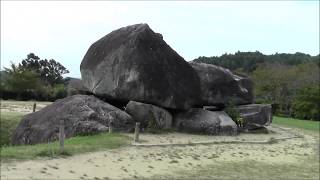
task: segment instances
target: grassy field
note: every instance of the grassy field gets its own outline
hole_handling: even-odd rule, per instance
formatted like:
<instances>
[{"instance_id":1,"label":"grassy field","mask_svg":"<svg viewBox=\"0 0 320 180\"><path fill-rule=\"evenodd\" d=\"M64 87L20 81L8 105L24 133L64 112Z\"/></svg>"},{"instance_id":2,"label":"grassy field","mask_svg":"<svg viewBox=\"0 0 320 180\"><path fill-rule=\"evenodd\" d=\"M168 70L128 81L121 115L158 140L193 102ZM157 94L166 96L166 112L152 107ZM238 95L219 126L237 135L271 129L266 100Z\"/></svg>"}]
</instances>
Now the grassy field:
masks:
<instances>
[{"instance_id":1,"label":"grassy field","mask_svg":"<svg viewBox=\"0 0 320 180\"><path fill-rule=\"evenodd\" d=\"M23 115L22 113L12 112L1 112L1 114L0 119L1 117L0 124L0 146L5 145L9 145L10 141L10 137L20 121Z\"/></svg>"},{"instance_id":2,"label":"grassy field","mask_svg":"<svg viewBox=\"0 0 320 180\"><path fill-rule=\"evenodd\" d=\"M320 128L320 121L312 121L296 119L291 118L279 117L275 116L274 115L272 124L275 124L288 127L299 128L301 129L314 131L319 132Z\"/></svg>"},{"instance_id":3,"label":"grassy field","mask_svg":"<svg viewBox=\"0 0 320 180\"><path fill-rule=\"evenodd\" d=\"M44 105L48 105L52 103L53 102L43 101L25 101L9 100L1 100L1 105L2 107L11 106L28 106L32 107L33 103L36 102L38 104Z\"/></svg>"},{"instance_id":4,"label":"grassy field","mask_svg":"<svg viewBox=\"0 0 320 180\"><path fill-rule=\"evenodd\" d=\"M26 114L26 113L30 113L32 112L34 103L36 103L36 110L39 110L48 105L52 103L53 102L35 101L24 101L6 100L1 100L1 112L14 112Z\"/></svg>"},{"instance_id":5,"label":"grassy field","mask_svg":"<svg viewBox=\"0 0 320 180\"><path fill-rule=\"evenodd\" d=\"M20 159L33 159L36 157L49 157L66 156L71 155L88 152L117 148L125 145L129 143L130 138L121 134L113 133L112 134L106 133L90 136L83 136L73 137L65 140L65 152L61 154L59 152L59 146L58 142L53 142L53 143L32 145L14 146L1 147L1 160Z\"/></svg>"},{"instance_id":6,"label":"grassy field","mask_svg":"<svg viewBox=\"0 0 320 180\"><path fill-rule=\"evenodd\" d=\"M14 130L24 115L32 112L33 110L33 105L36 101L23 101L5 100L1 100L0 109L1 109L0 118L1 118L0 123L0 146L7 145L9 145L11 135ZM36 111L37 111L48 105L52 103L53 102L36 102Z\"/></svg>"}]
</instances>

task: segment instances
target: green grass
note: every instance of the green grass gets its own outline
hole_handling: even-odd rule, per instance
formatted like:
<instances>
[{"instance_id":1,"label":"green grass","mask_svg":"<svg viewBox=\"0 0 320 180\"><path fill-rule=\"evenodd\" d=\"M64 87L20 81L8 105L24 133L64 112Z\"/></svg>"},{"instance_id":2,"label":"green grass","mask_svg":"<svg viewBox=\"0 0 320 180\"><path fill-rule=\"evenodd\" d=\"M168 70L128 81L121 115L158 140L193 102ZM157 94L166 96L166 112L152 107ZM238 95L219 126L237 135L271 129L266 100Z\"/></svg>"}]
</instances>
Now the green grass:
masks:
<instances>
[{"instance_id":1,"label":"green grass","mask_svg":"<svg viewBox=\"0 0 320 180\"><path fill-rule=\"evenodd\" d=\"M1 110L0 121L0 146L5 145L9 145L11 136L13 132L19 123L23 115L24 114L13 112L2 112Z\"/></svg>"},{"instance_id":2,"label":"green grass","mask_svg":"<svg viewBox=\"0 0 320 180\"><path fill-rule=\"evenodd\" d=\"M1 150L1 160L8 160L17 159L15 160L24 159L32 159L38 157L54 157L66 155L71 155L88 152L117 148L128 144L130 139L128 136L123 135L115 133L110 134L108 133L102 133L97 135L87 136L79 136L66 139L64 149L66 151L61 154L59 152L59 144L57 141L52 143L31 145L12 146L2 147Z\"/></svg>"},{"instance_id":3,"label":"green grass","mask_svg":"<svg viewBox=\"0 0 320 180\"><path fill-rule=\"evenodd\" d=\"M283 126L298 128L306 130L314 131L319 132L320 128L320 121L315 121L303 120L291 118L280 117L274 116L273 118L273 122L271 123Z\"/></svg>"}]
</instances>

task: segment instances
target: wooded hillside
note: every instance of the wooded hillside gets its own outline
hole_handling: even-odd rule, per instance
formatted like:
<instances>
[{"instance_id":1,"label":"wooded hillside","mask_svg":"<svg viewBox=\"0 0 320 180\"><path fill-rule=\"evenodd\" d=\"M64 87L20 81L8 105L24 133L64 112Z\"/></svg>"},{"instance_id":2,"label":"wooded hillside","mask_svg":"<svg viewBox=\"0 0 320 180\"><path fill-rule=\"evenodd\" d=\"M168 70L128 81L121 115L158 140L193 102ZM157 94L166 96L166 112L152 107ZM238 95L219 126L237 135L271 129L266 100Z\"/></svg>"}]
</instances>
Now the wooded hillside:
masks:
<instances>
[{"instance_id":1,"label":"wooded hillside","mask_svg":"<svg viewBox=\"0 0 320 180\"><path fill-rule=\"evenodd\" d=\"M320 120L320 91L319 84L320 80L319 61L319 55L313 56L302 53L289 54L283 53L281 54L265 55L257 51L255 52L237 52L234 54L225 54L221 56L204 57L202 56L192 61L218 65L239 73L243 73L249 75L253 80L255 84L255 94L257 103L272 103L276 114L281 115L305 119Z\"/></svg>"}]
</instances>

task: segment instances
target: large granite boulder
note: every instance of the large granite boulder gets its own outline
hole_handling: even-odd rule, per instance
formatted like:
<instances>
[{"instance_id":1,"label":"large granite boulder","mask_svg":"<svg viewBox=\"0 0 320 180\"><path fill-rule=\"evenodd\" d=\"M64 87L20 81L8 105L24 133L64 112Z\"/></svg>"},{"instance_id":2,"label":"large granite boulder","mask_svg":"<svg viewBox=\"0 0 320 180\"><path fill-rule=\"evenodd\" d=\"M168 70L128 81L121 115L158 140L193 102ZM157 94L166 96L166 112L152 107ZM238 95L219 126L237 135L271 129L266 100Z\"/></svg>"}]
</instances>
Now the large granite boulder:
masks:
<instances>
[{"instance_id":1,"label":"large granite boulder","mask_svg":"<svg viewBox=\"0 0 320 180\"><path fill-rule=\"evenodd\" d=\"M162 108L149 104L142 103L133 101L131 101L127 104L126 108L126 112L131 115L134 121L139 122L141 123L140 127L145 128L151 127L152 128L163 129L167 129L171 128L172 124L172 115L166 110Z\"/></svg>"},{"instance_id":2,"label":"large granite boulder","mask_svg":"<svg viewBox=\"0 0 320 180\"><path fill-rule=\"evenodd\" d=\"M147 24L137 24L118 29L110 33L94 43L90 47L83 59L80 67L83 83L93 93L100 96L125 102L132 100L156 105L162 107L177 109L189 109L199 97L200 89L199 78L191 66L164 41L162 35L154 32L150 28Z\"/></svg>"},{"instance_id":3,"label":"large granite boulder","mask_svg":"<svg viewBox=\"0 0 320 180\"><path fill-rule=\"evenodd\" d=\"M251 80L247 77L240 75L233 74L230 70L217 66L209 64L193 62L189 64L194 68L200 78L201 90L201 97L199 100L198 105L209 105L224 106L228 104L240 105L243 104L249 104L253 102L253 84Z\"/></svg>"},{"instance_id":4,"label":"large granite boulder","mask_svg":"<svg viewBox=\"0 0 320 180\"><path fill-rule=\"evenodd\" d=\"M211 111L205 110L198 108L192 108L192 109L178 113L174 116L174 126L178 131L190 133L196 133L212 135L237 135L238 132L236 123L223 111Z\"/></svg>"},{"instance_id":5,"label":"large granite boulder","mask_svg":"<svg viewBox=\"0 0 320 180\"><path fill-rule=\"evenodd\" d=\"M39 111L24 116L13 135L12 144L29 144L44 143L58 139L60 120L64 120L66 138L78 135L88 134L92 134L108 130L109 122L112 118L114 130L128 130L134 126L134 122L129 114L107 103L100 100L93 96L81 95L74 95L57 101L52 104L47 106Z\"/></svg>"},{"instance_id":6,"label":"large granite boulder","mask_svg":"<svg viewBox=\"0 0 320 180\"><path fill-rule=\"evenodd\" d=\"M243 118L244 122L244 128L250 130L251 130L266 126L272 123L272 109L270 104L250 104L248 105L243 105L232 108L235 110L239 113L239 116Z\"/></svg>"}]
</instances>

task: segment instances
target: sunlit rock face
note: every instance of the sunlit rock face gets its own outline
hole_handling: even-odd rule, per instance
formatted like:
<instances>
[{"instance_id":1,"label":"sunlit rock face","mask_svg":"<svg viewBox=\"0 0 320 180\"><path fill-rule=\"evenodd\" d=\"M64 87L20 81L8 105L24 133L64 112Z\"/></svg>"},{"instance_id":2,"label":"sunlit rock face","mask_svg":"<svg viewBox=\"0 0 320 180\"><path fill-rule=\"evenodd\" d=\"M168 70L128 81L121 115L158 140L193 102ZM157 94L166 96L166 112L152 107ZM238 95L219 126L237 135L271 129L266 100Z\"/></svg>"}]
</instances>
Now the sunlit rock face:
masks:
<instances>
[{"instance_id":1,"label":"sunlit rock face","mask_svg":"<svg viewBox=\"0 0 320 180\"><path fill-rule=\"evenodd\" d=\"M80 67L83 83L92 93L109 99L127 102L131 100L136 101L153 104L162 107L176 109L188 109L199 99L200 89L200 83L198 75L188 63L164 41L162 35L154 32L150 28L147 24L137 24L118 29L110 33L92 44L83 59Z\"/></svg>"}]
</instances>

